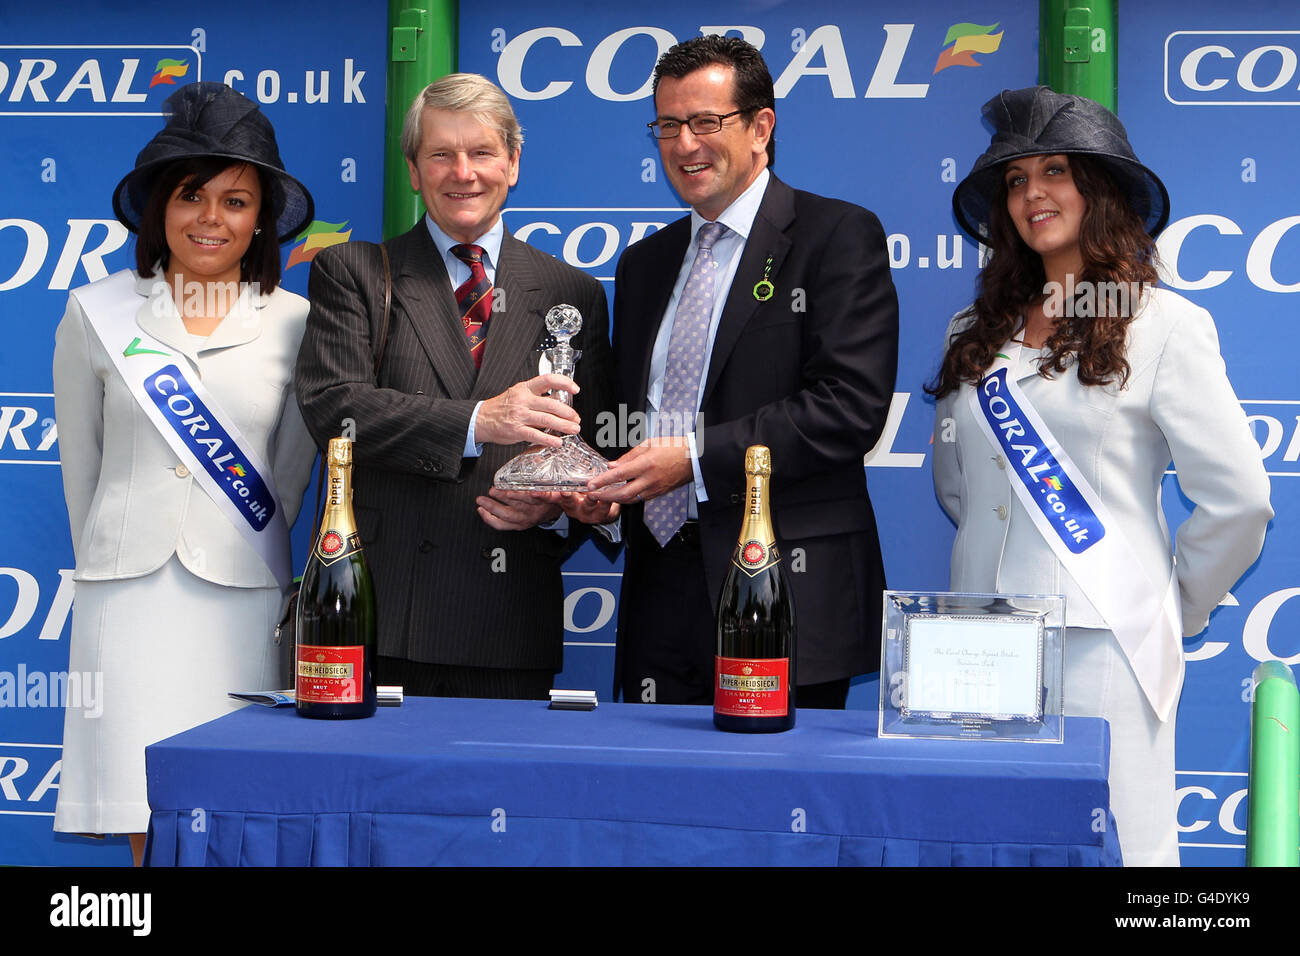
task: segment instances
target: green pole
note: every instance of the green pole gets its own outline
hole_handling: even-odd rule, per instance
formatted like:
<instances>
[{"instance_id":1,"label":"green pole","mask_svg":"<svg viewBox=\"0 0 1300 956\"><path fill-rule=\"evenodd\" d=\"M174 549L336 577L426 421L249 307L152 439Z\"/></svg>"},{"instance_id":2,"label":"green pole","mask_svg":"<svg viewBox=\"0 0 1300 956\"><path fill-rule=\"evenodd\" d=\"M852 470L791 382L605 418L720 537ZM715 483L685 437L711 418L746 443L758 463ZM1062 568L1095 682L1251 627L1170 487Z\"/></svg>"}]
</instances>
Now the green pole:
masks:
<instances>
[{"instance_id":1,"label":"green pole","mask_svg":"<svg viewBox=\"0 0 1300 956\"><path fill-rule=\"evenodd\" d=\"M456 71L457 27L457 0L428 0L417 7L408 0L389 0L390 41L386 107L383 236L387 238L408 231L424 212L420 197L411 190L408 168L400 144L401 131L406 112L415 98L430 82Z\"/></svg>"},{"instance_id":2,"label":"green pole","mask_svg":"<svg viewBox=\"0 0 1300 956\"><path fill-rule=\"evenodd\" d=\"M1300 867L1300 697L1291 668L1277 661L1265 661L1254 670L1253 681L1255 686L1251 720L1250 776L1248 785L1247 866Z\"/></svg>"},{"instance_id":3,"label":"green pole","mask_svg":"<svg viewBox=\"0 0 1300 956\"><path fill-rule=\"evenodd\" d=\"M1117 66L1116 45L1118 0L1040 0L1040 35L1039 80L1059 93L1085 96L1116 112Z\"/></svg>"}]
</instances>

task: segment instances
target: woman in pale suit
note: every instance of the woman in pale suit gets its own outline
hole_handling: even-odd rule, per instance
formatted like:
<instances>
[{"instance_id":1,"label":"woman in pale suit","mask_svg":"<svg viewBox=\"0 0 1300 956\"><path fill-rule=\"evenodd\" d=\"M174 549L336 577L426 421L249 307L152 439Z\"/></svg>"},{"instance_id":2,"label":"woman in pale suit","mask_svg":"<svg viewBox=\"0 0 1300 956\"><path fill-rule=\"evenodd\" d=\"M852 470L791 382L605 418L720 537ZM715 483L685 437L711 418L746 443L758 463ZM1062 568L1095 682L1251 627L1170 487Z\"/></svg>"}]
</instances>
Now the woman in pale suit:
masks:
<instances>
[{"instance_id":1,"label":"woman in pale suit","mask_svg":"<svg viewBox=\"0 0 1300 956\"><path fill-rule=\"evenodd\" d=\"M69 671L103 675L102 714L71 708L66 713L56 831L129 834L138 864L148 821L144 746L234 709L228 691L270 688L279 682L272 636L290 564L287 536L258 528L293 524L316 451L297 408L292 372L308 309L305 299L279 288L280 245L312 220L313 203L307 190L283 170L271 124L252 102L222 84L204 82L182 87L166 101L170 117L114 192L114 212L137 235L136 268L73 291L55 340L54 386L63 480L77 565ZM247 495L223 495L215 480Z\"/></svg>"},{"instance_id":2,"label":"woman in pale suit","mask_svg":"<svg viewBox=\"0 0 1300 956\"><path fill-rule=\"evenodd\" d=\"M1154 237L1168 220L1168 195L1156 175L1139 163L1117 118L1095 102L1038 88L1004 92L983 107L995 131L991 145L953 195L954 211L963 230L993 249L974 303L949 325L942 368L928 390L938 398L934 446L934 477L938 499L958 527L952 557L951 588L966 593L1060 593L1066 596L1065 713L1108 718L1111 730L1111 806L1127 865L1178 865L1174 771L1175 720L1183 673L1181 638L1201 632L1215 606L1259 554L1272 509L1261 457L1225 371L1213 322L1208 312L1156 283ZM1161 479L1172 459L1182 491L1196 505L1173 546L1160 503ZM1054 435L1037 447L1023 431Z\"/></svg>"}]
</instances>

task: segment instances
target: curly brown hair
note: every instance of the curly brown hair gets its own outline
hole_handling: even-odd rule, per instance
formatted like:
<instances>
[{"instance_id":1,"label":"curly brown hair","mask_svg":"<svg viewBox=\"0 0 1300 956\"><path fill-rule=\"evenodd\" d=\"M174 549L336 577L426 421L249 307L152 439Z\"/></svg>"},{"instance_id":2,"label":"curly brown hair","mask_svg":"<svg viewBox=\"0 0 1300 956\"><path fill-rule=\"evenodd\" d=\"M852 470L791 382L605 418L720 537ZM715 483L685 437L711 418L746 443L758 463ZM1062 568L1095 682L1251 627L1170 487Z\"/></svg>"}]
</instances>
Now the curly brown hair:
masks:
<instances>
[{"instance_id":1,"label":"curly brown hair","mask_svg":"<svg viewBox=\"0 0 1300 956\"><path fill-rule=\"evenodd\" d=\"M1007 212L1005 179L1001 179L990 217L991 258L979 277L977 298L965 314L974 319L951 337L936 379L924 387L926 392L939 398L957 389L964 381L975 385L991 366L999 348L1021 329L1024 309L1044 297L1046 280L1041 258L1023 242ZM1067 154L1074 183L1087 204L1080 227L1079 246L1084 265L1074 284L1077 289L1144 289L1157 281L1155 242L1102 162L1082 154ZM1079 381L1086 385L1125 384L1131 371L1125 356L1127 329L1139 304L1139 296L1095 296L1093 309L1064 309L1046 343L1047 354L1038 372L1047 379L1076 363Z\"/></svg>"}]
</instances>

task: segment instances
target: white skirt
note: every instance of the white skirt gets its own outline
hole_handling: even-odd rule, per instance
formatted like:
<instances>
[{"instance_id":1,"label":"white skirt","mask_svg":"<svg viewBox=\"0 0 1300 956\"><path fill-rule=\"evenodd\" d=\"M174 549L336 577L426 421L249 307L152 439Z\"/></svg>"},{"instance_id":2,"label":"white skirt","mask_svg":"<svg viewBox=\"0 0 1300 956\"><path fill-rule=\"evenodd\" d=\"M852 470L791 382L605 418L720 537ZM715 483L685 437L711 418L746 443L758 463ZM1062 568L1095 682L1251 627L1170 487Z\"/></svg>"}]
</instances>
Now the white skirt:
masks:
<instances>
[{"instance_id":1,"label":"white skirt","mask_svg":"<svg viewBox=\"0 0 1300 956\"><path fill-rule=\"evenodd\" d=\"M144 833L149 820L144 757L145 746L244 706L227 696L228 691L270 689L278 679L278 659L271 635L282 603L278 588L236 588L214 584L191 574L174 555L161 569L143 577L109 581L79 581L76 585L70 644L69 672L102 674L102 709L70 708L66 712L59 791L54 830L79 833Z\"/></svg>"},{"instance_id":2,"label":"white skirt","mask_svg":"<svg viewBox=\"0 0 1300 956\"><path fill-rule=\"evenodd\" d=\"M1068 627L1065 640L1065 714L1106 718L1110 725L1110 800L1125 866L1179 866L1175 772L1175 710L1167 722L1159 721L1146 699L1118 643L1109 630Z\"/></svg>"}]
</instances>

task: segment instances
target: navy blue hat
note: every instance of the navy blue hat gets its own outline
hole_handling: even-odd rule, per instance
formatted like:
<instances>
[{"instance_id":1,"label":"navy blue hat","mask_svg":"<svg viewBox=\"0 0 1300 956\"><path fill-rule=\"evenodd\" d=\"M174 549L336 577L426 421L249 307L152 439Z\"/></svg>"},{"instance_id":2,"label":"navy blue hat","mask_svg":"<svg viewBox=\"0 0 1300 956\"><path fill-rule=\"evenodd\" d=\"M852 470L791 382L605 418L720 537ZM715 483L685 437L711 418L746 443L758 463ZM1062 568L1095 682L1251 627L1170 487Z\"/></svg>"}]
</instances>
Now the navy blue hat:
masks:
<instances>
[{"instance_id":1,"label":"navy blue hat","mask_svg":"<svg viewBox=\"0 0 1300 956\"><path fill-rule=\"evenodd\" d=\"M1152 171L1139 162L1129 142L1125 128L1116 115L1089 98L1056 93L1045 85L1017 90L1005 90L984 105L981 112L994 129L992 140L986 152L977 159L970 174L955 189L952 202L957 223L966 233L982 243L987 237L985 227L998 194L1004 165L1014 159L1043 154L1084 154L1100 162L1109 171L1152 237L1160 233L1169 219L1169 196L1163 183Z\"/></svg>"},{"instance_id":2,"label":"navy blue hat","mask_svg":"<svg viewBox=\"0 0 1300 956\"><path fill-rule=\"evenodd\" d=\"M272 185L270 200L276 219L276 231L280 243L296 235L314 219L314 203L307 188L284 170L272 125L256 104L227 85L205 80L180 87L164 102L167 123L139 153L133 171L123 178L114 191L113 206L116 217L135 233L155 180L164 167L177 160L204 157L228 158L233 163L246 163L263 169Z\"/></svg>"}]
</instances>

